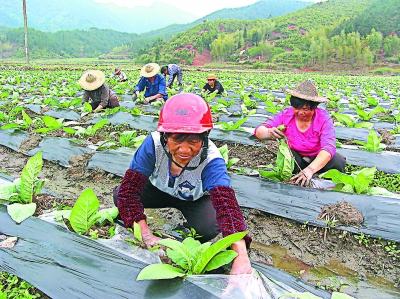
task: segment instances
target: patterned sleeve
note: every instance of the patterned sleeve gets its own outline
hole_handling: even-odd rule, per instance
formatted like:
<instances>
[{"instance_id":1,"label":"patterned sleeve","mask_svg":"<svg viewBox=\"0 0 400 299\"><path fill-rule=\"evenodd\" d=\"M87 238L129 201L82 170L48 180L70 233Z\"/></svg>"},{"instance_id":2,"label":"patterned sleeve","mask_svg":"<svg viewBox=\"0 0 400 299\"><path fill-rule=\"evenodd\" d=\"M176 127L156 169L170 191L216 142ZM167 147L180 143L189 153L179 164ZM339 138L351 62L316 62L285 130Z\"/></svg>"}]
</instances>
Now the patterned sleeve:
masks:
<instances>
[{"instance_id":1,"label":"patterned sleeve","mask_svg":"<svg viewBox=\"0 0 400 299\"><path fill-rule=\"evenodd\" d=\"M217 186L211 190L210 195L211 201L213 206L216 211L216 216L218 225L221 231L223 236L225 237L234 233L246 231L246 226L243 215L238 204L234 191L232 188L225 186ZM249 248L252 240L248 233L244 238L246 243L246 247Z\"/></svg>"},{"instance_id":2,"label":"patterned sleeve","mask_svg":"<svg viewBox=\"0 0 400 299\"><path fill-rule=\"evenodd\" d=\"M123 220L126 227L132 227L133 223L141 220L145 220L146 216L144 213L144 208L140 198L143 192L145 186L148 181L148 177L132 169L128 169L125 174L119 189L118 196L118 208L121 219Z\"/></svg>"},{"instance_id":3,"label":"patterned sleeve","mask_svg":"<svg viewBox=\"0 0 400 299\"><path fill-rule=\"evenodd\" d=\"M173 69L173 65L168 65L168 74L169 76L167 86L170 86L172 82L173 78L173 73L174 75L176 71L174 67ZM166 79L166 76L163 77Z\"/></svg>"}]
</instances>

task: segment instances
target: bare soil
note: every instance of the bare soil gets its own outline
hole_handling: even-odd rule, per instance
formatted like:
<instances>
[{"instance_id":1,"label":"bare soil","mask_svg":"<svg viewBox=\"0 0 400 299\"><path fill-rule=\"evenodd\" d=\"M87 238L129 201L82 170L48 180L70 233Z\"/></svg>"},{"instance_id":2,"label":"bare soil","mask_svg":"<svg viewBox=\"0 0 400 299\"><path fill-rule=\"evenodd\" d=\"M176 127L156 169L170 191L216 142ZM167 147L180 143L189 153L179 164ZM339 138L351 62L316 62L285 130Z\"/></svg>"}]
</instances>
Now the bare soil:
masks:
<instances>
[{"instance_id":1,"label":"bare soil","mask_svg":"<svg viewBox=\"0 0 400 299\"><path fill-rule=\"evenodd\" d=\"M274 259L261 248L268 246L279 246L285 250L288 257L297 259L305 265L306 270L325 266L334 260L338 261L342 266L354 271L360 280L368 276L375 277L380 277L398 286L400 282L400 265L399 260L392 257L384 249L386 241L371 240L368 247L361 243L350 233L339 230L333 227L327 228L316 228L252 209L243 209L249 232L253 239L253 244L250 252L251 260L274 266ZM70 161L72 167L66 168L45 160L39 177L48 179L44 187L49 190L59 195L62 199L48 195L36 198L38 205L37 214L49 209L66 205L72 205L82 192L88 188L92 188L97 196L103 207L109 207L113 205L112 194L113 188L121 183L122 178L99 169L91 170L86 169L88 160L93 153L72 157ZM275 161L275 154L278 146L277 142L268 141L268 147L228 144L229 152L229 158L239 158L238 167L257 168L262 164L266 165ZM329 220L335 219L341 221L345 224L359 226L362 222L362 215L347 203L322 208L320 217L324 218L327 214ZM0 146L0 159L1 171L18 178L29 157L4 147ZM181 225L184 220L181 214L173 209L161 209L157 210L145 211L165 222L171 223L172 227ZM37 144L38 138L31 138L23 142L21 147L24 151ZM151 228L156 230L160 229L160 221L149 221ZM223 143L215 142L218 147ZM291 273L300 276L305 274ZM107 237L106 232L102 236Z\"/></svg>"}]
</instances>

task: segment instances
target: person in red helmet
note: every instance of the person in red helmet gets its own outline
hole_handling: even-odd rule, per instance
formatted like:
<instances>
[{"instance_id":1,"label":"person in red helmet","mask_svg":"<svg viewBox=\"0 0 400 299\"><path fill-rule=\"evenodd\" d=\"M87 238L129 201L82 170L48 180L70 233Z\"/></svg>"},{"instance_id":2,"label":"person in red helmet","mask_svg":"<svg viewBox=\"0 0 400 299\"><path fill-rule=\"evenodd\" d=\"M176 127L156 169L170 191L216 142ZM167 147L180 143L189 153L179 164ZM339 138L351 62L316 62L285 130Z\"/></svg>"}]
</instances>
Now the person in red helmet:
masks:
<instances>
[{"instance_id":1,"label":"person in red helmet","mask_svg":"<svg viewBox=\"0 0 400 299\"><path fill-rule=\"evenodd\" d=\"M114 201L119 211L120 216L126 227L133 227L134 221L140 225L143 239L149 249L156 245L160 238L152 234L146 222L145 208L158 208L173 207L181 211L187 221L186 227L195 229L198 234L202 236L199 242L205 242L211 240L221 232L224 237L237 232L246 231L244 219L233 190L230 185L230 180L224 160L215 144L208 137L209 133L213 126L210 108L204 99L194 94L182 93L173 96L165 103L161 110L157 130L149 135L135 153L128 169L125 174L121 184L114 189ZM233 244L231 248L239 254L232 263L231 274L248 274L252 272L250 261L246 249L250 247L251 237L247 234L243 239Z\"/></svg>"}]
</instances>

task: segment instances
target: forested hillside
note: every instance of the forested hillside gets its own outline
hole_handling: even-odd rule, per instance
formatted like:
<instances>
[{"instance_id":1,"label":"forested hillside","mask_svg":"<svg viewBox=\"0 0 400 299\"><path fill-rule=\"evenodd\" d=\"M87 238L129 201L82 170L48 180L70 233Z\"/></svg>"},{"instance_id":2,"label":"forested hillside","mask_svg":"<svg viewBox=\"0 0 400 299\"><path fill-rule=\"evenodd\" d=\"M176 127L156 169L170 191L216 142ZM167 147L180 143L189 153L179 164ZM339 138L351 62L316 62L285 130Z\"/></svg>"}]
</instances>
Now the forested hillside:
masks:
<instances>
[{"instance_id":1,"label":"forested hillside","mask_svg":"<svg viewBox=\"0 0 400 299\"><path fill-rule=\"evenodd\" d=\"M199 24L209 21L218 20L246 20L265 19L284 15L288 13L297 11L312 4L312 2L306 2L295 0L262 0L251 5L237 8L228 8L217 11L188 24L173 24L161 29L151 31L141 34L138 39L127 47L122 49L119 47L106 56L104 57L116 58L127 51L131 53L137 53L141 49L150 47L161 39L166 41L176 34L187 31ZM118 52L122 50L124 52Z\"/></svg>"},{"instance_id":2,"label":"forested hillside","mask_svg":"<svg viewBox=\"0 0 400 299\"><path fill-rule=\"evenodd\" d=\"M59 31L54 33L46 33L33 29L28 30L30 54L32 58L58 58L81 57L97 57L102 54L110 51L116 46L128 42L137 37L137 34L133 34L118 32L112 30L108 30L92 28L93 29L85 30ZM4 47L3 52L8 51L12 48L12 44L24 45L24 32L23 28L8 30L5 34L7 42L3 43ZM20 48L14 52L13 57L24 57L24 50ZM0 55L2 52L0 47L0 49Z\"/></svg>"},{"instance_id":3,"label":"forested hillside","mask_svg":"<svg viewBox=\"0 0 400 299\"><path fill-rule=\"evenodd\" d=\"M379 32L381 32L385 37L395 32L400 33L400 0L381 0L374 3L367 9L362 13L354 17L347 20L332 33L335 34L339 34L342 29L347 33L355 31L359 32L363 36L367 35L371 30L379 28Z\"/></svg>"},{"instance_id":4,"label":"forested hillside","mask_svg":"<svg viewBox=\"0 0 400 299\"><path fill-rule=\"evenodd\" d=\"M355 32L332 34L335 30L356 16L361 16L368 9L372 20L374 16L370 13L377 13L382 14L382 9L376 10L372 4L387 5L392 1L362 0L357 1L347 0L332 0L321 3L316 3L297 12L274 18L249 21L220 21L204 22L185 32L173 36L167 43L157 42L151 46L140 49L136 60L143 63L156 59L157 61L193 64L215 62L251 63L255 67L272 67L278 63L285 63L300 67L313 66L325 69L328 64L340 67L360 67L369 66L373 63L386 58L392 62L398 63L400 53L397 35L385 38L380 32L378 28L363 35ZM393 11L399 12L400 7L390 6ZM396 27L389 27L386 23L386 27L393 31ZM197 61L200 56L203 61ZM390 48L390 51L383 51Z\"/></svg>"},{"instance_id":5,"label":"forested hillside","mask_svg":"<svg viewBox=\"0 0 400 299\"><path fill-rule=\"evenodd\" d=\"M262 19L285 15L286 14L292 12L297 11L308 6L312 4L312 2L307 2L295 0L282 0L278 1L274 0L261 0L251 5L238 8L228 8L219 10L200 19L193 23L199 23L205 20L208 21L212 21L221 19L228 20L247 20Z\"/></svg>"}]
</instances>

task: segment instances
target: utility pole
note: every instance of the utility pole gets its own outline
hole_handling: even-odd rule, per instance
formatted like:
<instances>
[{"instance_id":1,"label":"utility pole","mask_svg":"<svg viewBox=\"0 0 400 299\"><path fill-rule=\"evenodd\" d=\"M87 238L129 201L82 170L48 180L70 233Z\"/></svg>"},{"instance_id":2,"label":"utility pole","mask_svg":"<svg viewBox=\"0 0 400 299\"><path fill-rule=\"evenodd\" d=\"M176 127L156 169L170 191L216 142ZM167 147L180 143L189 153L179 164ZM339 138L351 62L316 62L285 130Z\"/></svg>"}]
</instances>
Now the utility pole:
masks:
<instances>
[{"instance_id":1,"label":"utility pole","mask_svg":"<svg viewBox=\"0 0 400 299\"><path fill-rule=\"evenodd\" d=\"M25 48L26 64L28 67L29 63L28 46L28 34L27 29L28 31L27 24L26 6L26 0L23 0L23 6L24 24L24 30L25 44Z\"/></svg>"}]
</instances>

